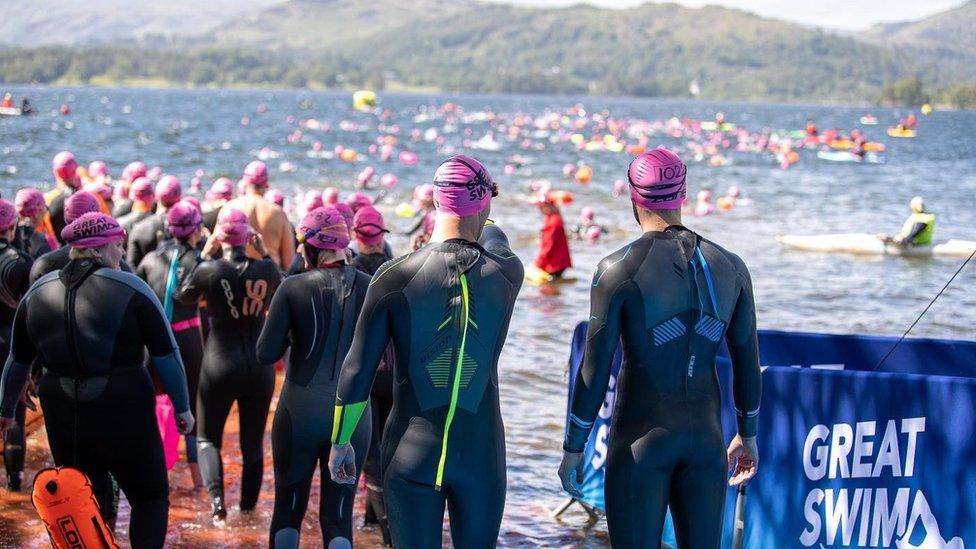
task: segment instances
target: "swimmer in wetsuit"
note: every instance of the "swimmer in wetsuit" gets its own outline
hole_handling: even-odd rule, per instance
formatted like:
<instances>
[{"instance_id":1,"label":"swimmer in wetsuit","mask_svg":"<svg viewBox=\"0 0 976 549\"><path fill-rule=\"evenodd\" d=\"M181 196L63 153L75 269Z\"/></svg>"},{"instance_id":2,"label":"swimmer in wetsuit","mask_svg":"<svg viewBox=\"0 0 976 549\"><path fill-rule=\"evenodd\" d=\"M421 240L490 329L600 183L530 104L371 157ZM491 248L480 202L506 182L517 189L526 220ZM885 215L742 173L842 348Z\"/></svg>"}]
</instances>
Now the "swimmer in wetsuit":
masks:
<instances>
[{"instance_id":1,"label":"swimmer in wetsuit","mask_svg":"<svg viewBox=\"0 0 976 549\"><path fill-rule=\"evenodd\" d=\"M143 178L147 176L147 168L142 162L136 161L127 165L123 170L121 180L117 182L113 201L112 214L117 219L131 212L134 202L130 196L132 184L139 178Z\"/></svg>"},{"instance_id":2,"label":"swimmer in wetsuit","mask_svg":"<svg viewBox=\"0 0 976 549\"><path fill-rule=\"evenodd\" d=\"M82 182L77 172L78 165L73 154L65 150L56 155L52 161L52 170L56 180L55 188L45 193L45 200L48 206L50 222L56 239L63 244L60 234L67 223L64 214L64 208L65 200L82 187Z\"/></svg>"},{"instance_id":3,"label":"swimmer in wetsuit","mask_svg":"<svg viewBox=\"0 0 976 549\"><path fill-rule=\"evenodd\" d=\"M211 496L212 516L218 522L225 518L223 470L220 452L226 419L234 402L238 404L243 467L240 509L246 512L254 509L260 490L264 464L263 439L266 421L274 387L274 366L258 362L256 354L256 344L264 323L270 301L281 280L281 272L267 254L259 234L251 232L246 215L238 210L224 209L214 232L202 251L202 257L214 257L215 253L221 254L218 258L201 262L187 277L174 298L191 307L205 297L210 317L210 331L206 342L198 389L198 456L202 476ZM246 257L244 247L249 242L265 259L255 260Z\"/></svg>"},{"instance_id":4,"label":"swimmer in wetsuit","mask_svg":"<svg viewBox=\"0 0 976 549\"><path fill-rule=\"evenodd\" d=\"M622 341L623 352L606 467L605 501L610 540L615 548L659 547L666 510L670 504L679 547L718 548L721 538L727 471L732 464L737 468L729 484L737 485L754 476L758 462L756 439L761 388L754 303L749 273L740 258L680 225L680 206L685 194L685 164L667 149L654 149L634 159L629 175L635 215L645 234L601 261L591 288L591 312L584 360L577 378L559 474L564 488L577 498L583 470L582 453L597 413L604 401L614 349ZM726 451L720 417L721 399L714 361L723 336L729 348L734 375L733 392L739 431Z\"/></svg>"},{"instance_id":5,"label":"swimmer in wetsuit","mask_svg":"<svg viewBox=\"0 0 976 549\"><path fill-rule=\"evenodd\" d=\"M111 509L109 474L115 479L131 505L130 541L133 548L162 548L165 540L168 509L168 482L162 443L157 425L153 384L143 362L145 348L176 410L178 430L185 432L193 427L183 369L176 344L160 304L148 286L136 276L118 270L125 233L113 218L93 211L79 217L62 231L62 238L72 246L72 259L62 270L45 275L32 286L19 305L14 321L11 349L0 383L0 433L9 426L14 406L26 387L32 363L36 360L44 372L37 386L52 455L57 466L75 466L87 475L103 513Z\"/></svg>"},{"instance_id":6,"label":"swimmer in wetsuit","mask_svg":"<svg viewBox=\"0 0 976 549\"><path fill-rule=\"evenodd\" d=\"M128 263L134 267L138 267L143 258L150 252L155 249L159 242L168 238L166 212L181 199L182 193L181 183L175 176L167 175L161 178L155 189L156 205L155 214L149 216L135 224L128 235L126 250L126 258Z\"/></svg>"},{"instance_id":7,"label":"swimmer in wetsuit","mask_svg":"<svg viewBox=\"0 0 976 549\"><path fill-rule=\"evenodd\" d=\"M70 261L70 246L66 244L37 258L31 268L29 282L33 284L47 273L58 271ZM66 222L70 223L85 213L99 211L99 205L97 199L90 193L83 191L79 191L68 197L63 206L63 215ZM132 272L126 261L120 260L120 269L125 272Z\"/></svg>"},{"instance_id":8,"label":"swimmer in wetsuit","mask_svg":"<svg viewBox=\"0 0 976 549\"><path fill-rule=\"evenodd\" d=\"M203 355L203 340L197 303L186 305L175 300L174 295L189 274L201 261L197 245L201 237L202 215L198 207L189 201L183 200L172 205L166 213L166 232L173 237L163 241L141 261L135 273L150 286L162 304L178 345L186 373L191 412L196 416L198 386ZM203 483L198 463L196 429L185 434L187 461L195 487L202 487Z\"/></svg>"},{"instance_id":9,"label":"swimmer in wetsuit","mask_svg":"<svg viewBox=\"0 0 976 549\"><path fill-rule=\"evenodd\" d=\"M18 215L15 206L6 200L0 199L0 359L5 363L9 353L12 328L15 313L21 299L28 289L28 276L32 260L26 253L12 245L11 241L17 228ZM26 441L24 427L27 406L22 401L17 403L14 416L15 422L4 441L3 454L9 489L15 491L20 491Z\"/></svg>"},{"instance_id":10,"label":"swimmer in wetsuit","mask_svg":"<svg viewBox=\"0 0 976 549\"><path fill-rule=\"evenodd\" d=\"M392 542L383 496L382 461L380 447L385 426L393 404L393 373L395 365L395 353L392 345L388 345L377 371L370 393L370 409L372 416L372 433L368 454L362 468L366 483L366 503L364 513L364 524L378 524L385 544L390 546ZM384 236L388 232L382 214L372 206L362 206L354 213L353 232L359 252L351 261L355 267L371 276L386 262L393 258Z\"/></svg>"},{"instance_id":11,"label":"swimmer in wetsuit","mask_svg":"<svg viewBox=\"0 0 976 549\"><path fill-rule=\"evenodd\" d=\"M155 190L151 181L147 177L142 177L135 180L131 186L130 195L133 201L130 212L118 218L119 222L126 231L130 231L141 221L153 215L153 211L155 199Z\"/></svg>"},{"instance_id":12,"label":"swimmer in wetsuit","mask_svg":"<svg viewBox=\"0 0 976 549\"><path fill-rule=\"evenodd\" d=\"M268 316L257 347L259 362L272 365L291 347L272 429L275 481L275 500L270 533L270 547L297 548L313 475L317 466L321 468L319 515L324 544L332 549L351 547L353 534L352 517L356 487L331 481L327 469L334 409L326 404L334 402L340 367L351 343L370 277L347 263L346 249L349 243L349 233L341 214L332 207L311 210L303 219L296 230L300 243L299 252L306 262L306 272L285 279L272 300ZM360 423L352 437L352 443L357 452L357 470L362 465L370 440L371 423L368 418Z\"/></svg>"},{"instance_id":13,"label":"swimmer in wetsuit","mask_svg":"<svg viewBox=\"0 0 976 549\"><path fill-rule=\"evenodd\" d=\"M60 246L57 240L47 227L47 207L42 193L34 188L26 188L18 190L15 201L16 210L22 221L17 227L13 242L15 246L26 253L32 260Z\"/></svg>"},{"instance_id":14,"label":"swimmer in wetsuit","mask_svg":"<svg viewBox=\"0 0 976 549\"><path fill-rule=\"evenodd\" d=\"M373 377L391 338L397 357L393 403L384 438L382 452L385 502L395 548L440 548L445 504L449 510L452 542L458 547L493 547L496 542L505 501L506 479L504 430L499 407L497 363L524 274L522 265L499 227L487 223L491 198L498 190L483 166L472 158L460 154L442 163L434 175L437 216L431 242L420 250L384 264L372 279L350 352L343 363L337 395L330 469L334 480L354 484L358 471L350 440L367 406Z\"/></svg>"}]
</instances>

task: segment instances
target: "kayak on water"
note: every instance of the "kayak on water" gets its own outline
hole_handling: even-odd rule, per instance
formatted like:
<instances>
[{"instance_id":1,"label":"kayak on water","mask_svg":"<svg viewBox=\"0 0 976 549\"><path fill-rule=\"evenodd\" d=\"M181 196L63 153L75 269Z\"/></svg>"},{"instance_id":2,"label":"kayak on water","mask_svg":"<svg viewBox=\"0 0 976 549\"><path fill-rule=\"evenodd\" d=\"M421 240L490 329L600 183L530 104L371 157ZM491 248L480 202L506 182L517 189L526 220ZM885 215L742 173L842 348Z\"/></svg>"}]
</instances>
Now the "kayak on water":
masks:
<instances>
[{"instance_id":1,"label":"kayak on water","mask_svg":"<svg viewBox=\"0 0 976 549\"><path fill-rule=\"evenodd\" d=\"M869 152L861 157L849 151L818 151L817 155L820 159L833 162L861 162L878 164L883 163L883 159L875 153Z\"/></svg>"},{"instance_id":2,"label":"kayak on water","mask_svg":"<svg viewBox=\"0 0 976 549\"><path fill-rule=\"evenodd\" d=\"M737 127L735 124L729 123L724 123L719 127L718 123L713 121L705 121L701 123L701 129L707 131L722 131L724 132L735 131Z\"/></svg>"},{"instance_id":3,"label":"kayak on water","mask_svg":"<svg viewBox=\"0 0 976 549\"><path fill-rule=\"evenodd\" d=\"M891 243L885 243L874 235L859 233L850 234L798 235L780 235L776 237L777 241L784 245L797 250L830 253L844 253L870 255L895 255L915 257L943 256L950 257L969 257L976 249L976 241L957 240L953 239L939 244L926 246L904 247Z\"/></svg>"},{"instance_id":4,"label":"kayak on water","mask_svg":"<svg viewBox=\"0 0 976 549\"><path fill-rule=\"evenodd\" d=\"M860 118L860 123L863 125L875 125L879 122L876 117L869 115L865 115Z\"/></svg>"},{"instance_id":5,"label":"kayak on water","mask_svg":"<svg viewBox=\"0 0 976 549\"><path fill-rule=\"evenodd\" d=\"M917 136L916 131L911 129L905 128L889 127L887 130L887 135L891 137L902 138L913 138Z\"/></svg>"},{"instance_id":6,"label":"kayak on water","mask_svg":"<svg viewBox=\"0 0 976 549\"><path fill-rule=\"evenodd\" d=\"M23 113L21 109L17 107L0 107L0 116L21 116Z\"/></svg>"},{"instance_id":7,"label":"kayak on water","mask_svg":"<svg viewBox=\"0 0 976 549\"><path fill-rule=\"evenodd\" d=\"M841 140L836 140L829 143L830 147L837 150L850 150L853 146L853 142L848 139L843 139ZM885 143L875 142L866 142L863 146L864 150L868 152L884 152L886 148Z\"/></svg>"}]
</instances>

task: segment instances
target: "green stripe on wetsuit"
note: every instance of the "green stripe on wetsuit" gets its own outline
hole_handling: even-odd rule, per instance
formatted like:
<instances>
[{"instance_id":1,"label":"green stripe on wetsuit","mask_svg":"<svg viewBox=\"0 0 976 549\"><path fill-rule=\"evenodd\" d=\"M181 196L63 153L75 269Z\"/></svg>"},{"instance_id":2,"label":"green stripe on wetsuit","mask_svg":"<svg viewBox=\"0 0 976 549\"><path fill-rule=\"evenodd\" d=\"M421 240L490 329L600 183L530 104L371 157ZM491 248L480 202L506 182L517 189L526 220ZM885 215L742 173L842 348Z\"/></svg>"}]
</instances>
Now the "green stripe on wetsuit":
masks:
<instances>
[{"instance_id":1,"label":"green stripe on wetsuit","mask_svg":"<svg viewBox=\"0 0 976 549\"><path fill-rule=\"evenodd\" d=\"M344 405L339 404L335 405L334 420L332 435L332 443L343 445L349 443L352 437L358 423L365 410L368 400Z\"/></svg>"},{"instance_id":2,"label":"green stripe on wetsuit","mask_svg":"<svg viewBox=\"0 0 976 549\"><path fill-rule=\"evenodd\" d=\"M460 343L452 386L451 398L445 423L440 456L435 479L435 489L441 489L446 462L449 434L457 406L462 374L467 331L469 320L469 298L467 280L465 275L461 274L460 279L462 294L463 319Z\"/></svg>"}]
</instances>

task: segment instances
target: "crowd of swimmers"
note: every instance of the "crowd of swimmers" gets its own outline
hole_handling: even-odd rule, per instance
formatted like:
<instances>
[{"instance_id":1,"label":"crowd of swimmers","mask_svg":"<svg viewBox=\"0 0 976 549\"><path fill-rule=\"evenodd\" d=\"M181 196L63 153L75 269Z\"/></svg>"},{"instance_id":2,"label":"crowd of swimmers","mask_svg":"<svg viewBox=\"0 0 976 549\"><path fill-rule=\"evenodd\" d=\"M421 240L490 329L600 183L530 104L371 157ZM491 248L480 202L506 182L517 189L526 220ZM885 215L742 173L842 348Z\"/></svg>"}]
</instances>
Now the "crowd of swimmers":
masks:
<instances>
[{"instance_id":1,"label":"crowd of swimmers","mask_svg":"<svg viewBox=\"0 0 976 549\"><path fill-rule=\"evenodd\" d=\"M65 151L53 160L53 189L20 189L13 203L0 198L0 342L6 355L0 385L0 422L9 490L22 490L25 414L40 402L54 464L75 467L87 474L104 518L113 525L119 490L132 506L128 534L132 547L163 547L167 531L169 478L156 407L162 400L172 406L194 486L207 491L215 523L227 518L222 445L225 425L233 403L239 408L241 462L239 513L252 512L260 496L264 465L263 437L276 385L275 364L284 361L284 374L271 428L275 500L268 540L271 547L297 547L315 470L322 469L319 516L325 544L334 549L353 545L352 509L359 477L365 475L366 519L379 525L385 542L401 548L441 547L444 509L449 511L452 543L459 548L495 546L506 499L506 456L497 365L525 273L502 228L490 219L492 200L502 191L481 162L464 154L448 157L413 195L418 222L411 232L411 253L393 258L383 215L361 191L341 199L335 188L309 194L294 224L282 207L283 194L269 187L268 169L260 160L247 164L238 183L222 177L200 198L196 188L133 161L113 183L103 162L83 168ZM688 168L674 152L659 147L636 156L626 175L640 236L601 262L593 279L586 353L575 387L558 476L565 490L579 496L583 449L606 392L614 348L622 342L624 355L607 465L606 506L611 541L615 547L657 547L669 504L680 547L717 547L721 536L726 485L747 482L758 470L757 431L761 385L751 280L742 260L681 224ZM536 203L544 219L537 267L557 277L572 265L557 194L541 193ZM722 400L713 370L716 352L724 338L732 357L738 434L730 443L722 439L719 417ZM594 241L605 231L585 209L575 235Z\"/></svg>"}]
</instances>

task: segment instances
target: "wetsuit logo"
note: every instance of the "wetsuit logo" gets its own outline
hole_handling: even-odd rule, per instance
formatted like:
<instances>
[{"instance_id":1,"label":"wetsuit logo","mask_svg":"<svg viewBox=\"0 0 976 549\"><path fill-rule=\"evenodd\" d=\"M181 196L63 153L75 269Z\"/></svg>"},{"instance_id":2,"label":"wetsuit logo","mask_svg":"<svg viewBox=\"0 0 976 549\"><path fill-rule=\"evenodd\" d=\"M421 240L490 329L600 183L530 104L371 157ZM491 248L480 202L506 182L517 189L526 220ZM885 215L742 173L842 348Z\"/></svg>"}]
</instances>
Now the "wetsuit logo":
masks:
<instances>
[{"instance_id":1,"label":"wetsuit logo","mask_svg":"<svg viewBox=\"0 0 976 549\"><path fill-rule=\"evenodd\" d=\"M245 316L259 316L263 310L264 301L267 295L267 281L263 280L245 280L245 291L247 295L244 301L243 310Z\"/></svg>"},{"instance_id":2,"label":"wetsuit logo","mask_svg":"<svg viewBox=\"0 0 976 549\"><path fill-rule=\"evenodd\" d=\"M926 417L914 417L897 420L859 422L855 424L816 425L808 432L803 449L803 468L808 479L816 482L830 480L830 488L814 488L809 492L803 505L803 512L807 525L798 538L803 547L824 546L896 547L900 549L964 549L965 545L960 537L943 538L936 518L922 490L906 486L895 489L876 487L878 478L909 479L918 473L916 457L918 447L925 430ZM836 479L865 479L845 482L839 488Z\"/></svg>"},{"instance_id":3,"label":"wetsuit logo","mask_svg":"<svg viewBox=\"0 0 976 549\"><path fill-rule=\"evenodd\" d=\"M225 298L232 318L239 320L240 314L234 303L234 296L232 288L229 282L225 279L221 279L220 282L221 288L223 289Z\"/></svg>"}]
</instances>

